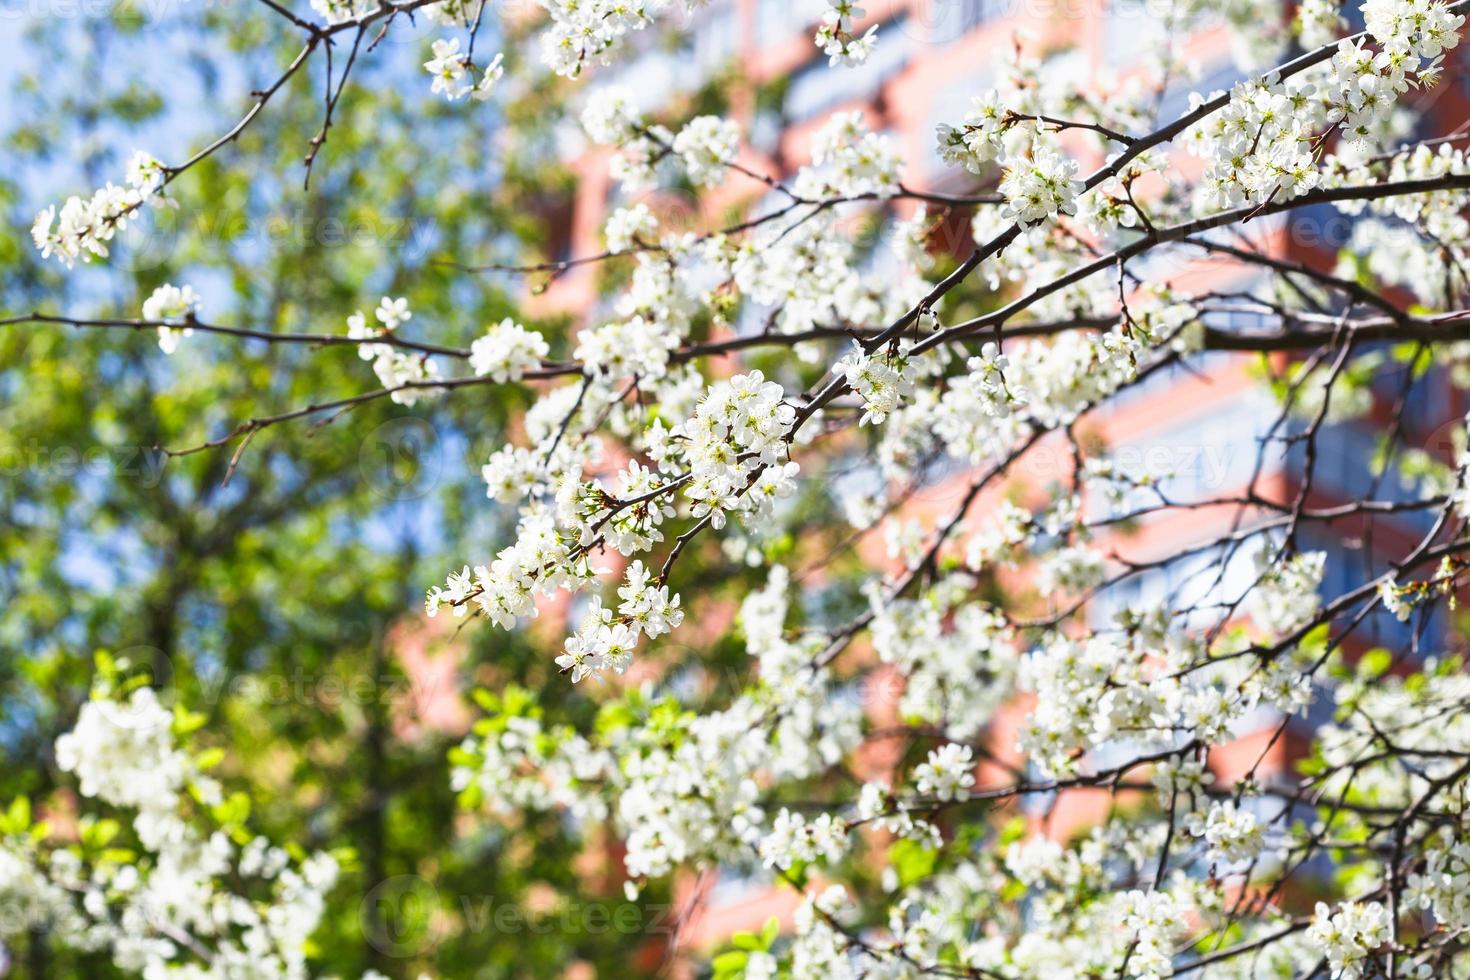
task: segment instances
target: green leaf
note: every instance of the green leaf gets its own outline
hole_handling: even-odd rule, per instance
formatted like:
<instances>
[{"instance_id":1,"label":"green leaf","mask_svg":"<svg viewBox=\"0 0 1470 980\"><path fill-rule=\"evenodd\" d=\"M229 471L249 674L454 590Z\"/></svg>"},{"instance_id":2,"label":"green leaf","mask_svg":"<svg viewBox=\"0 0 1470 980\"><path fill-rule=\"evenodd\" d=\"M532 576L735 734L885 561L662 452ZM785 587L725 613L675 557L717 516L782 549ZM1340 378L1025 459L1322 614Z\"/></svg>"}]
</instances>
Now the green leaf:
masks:
<instances>
[{"instance_id":1,"label":"green leaf","mask_svg":"<svg viewBox=\"0 0 1470 980\"><path fill-rule=\"evenodd\" d=\"M483 790L478 782L471 782L458 794L457 803L462 810L475 810L480 806L484 798Z\"/></svg>"},{"instance_id":2,"label":"green leaf","mask_svg":"<svg viewBox=\"0 0 1470 980\"><path fill-rule=\"evenodd\" d=\"M895 843L890 850L890 860L898 874L901 887L906 887L930 875L936 864L938 856L937 849L928 848L911 839L904 839Z\"/></svg>"},{"instance_id":3,"label":"green leaf","mask_svg":"<svg viewBox=\"0 0 1470 980\"><path fill-rule=\"evenodd\" d=\"M207 770L213 768L225 759L225 750L220 747L212 747L199 754L196 760L197 767L201 770Z\"/></svg>"},{"instance_id":4,"label":"green leaf","mask_svg":"<svg viewBox=\"0 0 1470 980\"><path fill-rule=\"evenodd\" d=\"M85 837L87 843L95 847L104 847L111 843L121 831L121 825L117 820L107 818L98 820L88 828Z\"/></svg>"},{"instance_id":5,"label":"green leaf","mask_svg":"<svg viewBox=\"0 0 1470 980\"><path fill-rule=\"evenodd\" d=\"M1370 679L1381 677L1392 666L1393 654L1385 648L1379 647L1371 649L1363 654L1356 667L1356 672L1359 677Z\"/></svg>"},{"instance_id":6,"label":"green leaf","mask_svg":"<svg viewBox=\"0 0 1470 980\"><path fill-rule=\"evenodd\" d=\"M6 833L22 833L29 828L31 821L31 806L28 797L23 795L15 798L10 805L4 819L4 829Z\"/></svg>"},{"instance_id":7,"label":"green leaf","mask_svg":"<svg viewBox=\"0 0 1470 980\"><path fill-rule=\"evenodd\" d=\"M712 962L715 977L727 977L741 974L748 962L748 956L747 952L735 950L723 953L715 957Z\"/></svg>"},{"instance_id":8,"label":"green leaf","mask_svg":"<svg viewBox=\"0 0 1470 980\"><path fill-rule=\"evenodd\" d=\"M1319 656L1325 651L1330 634L1329 624L1323 623L1315 627L1302 638L1298 646L1303 653L1308 654L1314 659Z\"/></svg>"},{"instance_id":9,"label":"green leaf","mask_svg":"<svg viewBox=\"0 0 1470 980\"><path fill-rule=\"evenodd\" d=\"M1027 824L1025 818L1015 817L1008 821L1002 828L999 834L997 843L999 847L1004 848L1023 839L1027 832Z\"/></svg>"},{"instance_id":10,"label":"green leaf","mask_svg":"<svg viewBox=\"0 0 1470 980\"><path fill-rule=\"evenodd\" d=\"M770 916L763 925L761 931L760 936L762 943L762 949L769 951L774 943L779 934L780 926L777 916Z\"/></svg>"},{"instance_id":11,"label":"green leaf","mask_svg":"<svg viewBox=\"0 0 1470 980\"><path fill-rule=\"evenodd\" d=\"M207 719L203 713L190 711L179 704L174 705L172 729L176 735L187 735L197 730L203 726Z\"/></svg>"},{"instance_id":12,"label":"green leaf","mask_svg":"<svg viewBox=\"0 0 1470 980\"><path fill-rule=\"evenodd\" d=\"M212 809L212 814L217 822L227 826L244 824L250 814L251 808L250 800L243 792L235 792Z\"/></svg>"}]
</instances>

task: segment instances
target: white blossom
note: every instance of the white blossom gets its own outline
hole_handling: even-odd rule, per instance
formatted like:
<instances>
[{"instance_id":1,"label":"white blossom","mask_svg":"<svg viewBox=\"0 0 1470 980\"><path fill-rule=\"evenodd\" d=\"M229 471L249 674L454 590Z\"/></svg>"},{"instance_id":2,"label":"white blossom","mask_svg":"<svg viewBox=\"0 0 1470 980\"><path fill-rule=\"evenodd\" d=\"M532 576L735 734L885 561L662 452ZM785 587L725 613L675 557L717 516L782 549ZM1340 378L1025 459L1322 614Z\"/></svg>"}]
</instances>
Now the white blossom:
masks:
<instances>
[{"instance_id":1,"label":"white blossom","mask_svg":"<svg viewBox=\"0 0 1470 980\"><path fill-rule=\"evenodd\" d=\"M828 8L823 14L822 20L814 39L816 44L829 59L829 64L835 66L840 64L850 66L859 65L866 61L876 44L877 25L871 25L860 37L853 32L853 20L864 16L864 10L851 0L827 0Z\"/></svg>"},{"instance_id":2,"label":"white blossom","mask_svg":"<svg viewBox=\"0 0 1470 980\"><path fill-rule=\"evenodd\" d=\"M1390 939L1389 915L1384 906L1377 901L1364 903L1351 901L1342 903L1335 910L1325 903L1317 903L1312 924L1306 935L1327 960L1332 977L1352 980L1367 975L1369 957Z\"/></svg>"},{"instance_id":3,"label":"white blossom","mask_svg":"<svg viewBox=\"0 0 1470 980\"><path fill-rule=\"evenodd\" d=\"M528 330L508 317L491 327L471 344L470 365L476 376L488 376L500 383L519 381L526 371L537 369L549 352L549 347L540 333Z\"/></svg>"},{"instance_id":4,"label":"white blossom","mask_svg":"<svg viewBox=\"0 0 1470 980\"><path fill-rule=\"evenodd\" d=\"M735 123L715 116L697 116L684 126L672 140L672 149L681 159L691 182L698 187L712 186L723 180L726 167L735 160L739 147L740 133Z\"/></svg>"},{"instance_id":5,"label":"white blossom","mask_svg":"<svg viewBox=\"0 0 1470 980\"><path fill-rule=\"evenodd\" d=\"M968 788L974 785L973 756L970 747L951 742L930 752L926 762L915 768L914 777L918 792L922 795L931 795L942 800L961 798Z\"/></svg>"},{"instance_id":6,"label":"white blossom","mask_svg":"<svg viewBox=\"0 0 1470 980\"><path fill-rule=\"evenodd\" d=\"M163 284L153 291L143 304L143 319L164 322L157 328L159 348L166 354L172 354L177 348L180 338L192 336L192 328L184 325L194 317L198 311L200 298L190 286L176 287L170 284Z\"/></svg>"},{"instance_id":7,"label":"white blossom","mask_svg":"<svg viewBox=\"0 0 1470 980\"><path fill-rule=\"evenodd\" d=\"M1077 162L1040 147L1030 160L1019 162L1005 170L1000 185L1000 191L1007 201L1004 214L1024 226L1047 220L1054 220L1060 215L1075 215L1077 211L1076 198L1083 185L1074 178L1077 172Z\"/></svg>"}]
</instances>

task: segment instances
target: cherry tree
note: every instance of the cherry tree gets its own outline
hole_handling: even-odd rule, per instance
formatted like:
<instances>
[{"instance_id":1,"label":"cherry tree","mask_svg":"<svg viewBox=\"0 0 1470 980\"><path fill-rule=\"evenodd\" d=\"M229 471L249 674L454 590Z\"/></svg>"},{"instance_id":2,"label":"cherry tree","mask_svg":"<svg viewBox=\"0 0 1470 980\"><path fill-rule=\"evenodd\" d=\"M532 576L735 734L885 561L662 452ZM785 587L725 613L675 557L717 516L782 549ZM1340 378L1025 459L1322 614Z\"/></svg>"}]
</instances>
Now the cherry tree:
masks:
<instances>
[{"instance_id":1,"label":"cherry tree","mask_svg":"<svg viewBox=\"0 0 1470 980\"><path fill-rule=\"evenodd\" d=\"M482 465L489 507L512 515L507 534L425 584L427 614L513 631L540 617L566 625L547 657L547 683L576 686L600 706L592 727L544 712L533 689L486 694L486 714L452 755L453 787L468 815L491 824L551 817L621 838L627 894L689 872L761 873L802 896L790 927L738 935L710 967L720 977L1470 976L1470 686L1447 625L1470 564L1464 389L1470 382L1466 127L1434 132L1416 107L1456 73L1464 0L1364 0L1359 34L1331 2L1303 2L1288 26L1274 3L1225 4L1246 76L1228 91L1198 91L1172 119L1160 107L1186 67L1173 42L1218 11L1179 1L1145 84L1092 93L1018 45L996 85L935 133L939 157L974 185L967 195L916 187L898 144L855 111L828 118L791 174L759 169L734 118L653 116L600 75L643 29L672 22L670 4L540 0L539 65L484 52L485 5L459 0L313 0L311 15L263 0L301 48L238 120L181 163L138 152L117 182L43 210L34 221L35 248L64 267L106 261L117 233L230 143L310 64L327 69L321 130L303 136L309 174L355 66L414 16L435 25L423 96L473 113L522 72L564 76L586 140L605 148L628 201L605 217L605 251L548 263L466 263L461 273L550 278L596 264L614 285L568 329L524 315L487 325L463 348L393 295L312 314L339 326L292 334L210 320L195 284L163 284L136 313L28 312L6 322L156 331L161 353L243 338L360 355L361 394L270 409L170 452L242 454L276 427L325 420L382 398L406 407L480 390L528 392L522 424ZM0 936L49 920L61 937L149 976L300 976L333 859L289 852L246 833L202 758L177 745L190 725L107 671L57 756L86 800L131 809L142 853L54 849L13 809L0 855ZM1142 387L1198 371L1220 357L1253 357L1272 402L1249 478L1227 492L1181 496L1086 432ZM1334 505L1316 495L1330 429L1386 402L1394 409L1372 459L1352 459L1366 492ZM1306 260L1251 237L1325 208L1354 219L1350 250ZM851 3L833 1L813 40L837 73L863 63L886 40ZM745 203L738 220L670 228L646 202L677 187ZM1227 527L1150 555L1130 551L1126 530L1142 522L1209 512ZM1405 405L1426 391L1447 392L1444 447L1421 448L1403 423ZM1106 796L1095 822L1070 836L1045 833L1047 808L1081 792ZM697 559L742 583L733 605L680 582ZM1253 726L1268 732L1249 765L1223 776L1215 760ZM1386 526L1413 527L1415 540L1351 556L1322 542L1390 536ZM1308 726L1295 768L1265 773L1266 754ZM1019 477L1040 454L1060 460L1043 486ZM960 215L972 234L951 257L940 240ZM722 644L742 650L741 670L708 669ZM1243 272L1228 279L1188 274L1209 261ZM1407 624L1390 645L1371 642L1385 620ZM1285 494L1263 474L1283 467L1296 475Z\"/></svg>"}]
</instances>

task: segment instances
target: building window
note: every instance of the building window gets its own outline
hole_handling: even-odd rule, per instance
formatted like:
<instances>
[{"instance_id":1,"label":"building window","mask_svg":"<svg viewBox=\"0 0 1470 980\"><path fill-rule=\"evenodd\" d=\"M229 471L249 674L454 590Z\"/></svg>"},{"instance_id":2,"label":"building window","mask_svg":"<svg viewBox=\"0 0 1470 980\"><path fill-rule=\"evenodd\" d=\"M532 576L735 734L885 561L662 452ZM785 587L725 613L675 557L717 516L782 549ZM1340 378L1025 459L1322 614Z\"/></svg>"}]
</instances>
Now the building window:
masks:
<instances>
[{"instance_id":1,"label":"building window","mask_svg":"<svg viewBox=\"0 0 1470 980\"><path fill-rule=\"evenodd\" d=\"M763 46L770 46L786 41L794 34L803 33L818 21L827 5L819 0L758 0L756 12L756 41Z\"/></svg>"},{"instance_id":2,"label":"building window","mask_svg":"<svg viewBox=\"0 0 1470 980\"><path fill-rule=\"evenodd\" d=\"M961 0L957 5L960 12L959 19L961 30L968 30L988 21L997 19L1007 13L1007 0Z\"/></svg>"},{"instance_id":3,"label":"building window","mask_svg":"<svg viewBox=\"0 0 1470 980\"><path fill-rule=\"evenodd\" d=\"M934 30L932 40L936 43L948 43L959 39L972 30L984 24L1001 18L1009 13L1010 0L933 0Z\"/></svg>"},{"instance_id":4,"label":"building window","mask_svg":"<svg viewBox=\"0 0 1470 980\"><path fill-rule=\"evenodd\" d=\"M692 32L692 59L701 79L722 66L734 56L737 48L739 26L736 19L736 11L730 3L713 4L699 15L697 29Z\"/></svg>"}]
</instances>

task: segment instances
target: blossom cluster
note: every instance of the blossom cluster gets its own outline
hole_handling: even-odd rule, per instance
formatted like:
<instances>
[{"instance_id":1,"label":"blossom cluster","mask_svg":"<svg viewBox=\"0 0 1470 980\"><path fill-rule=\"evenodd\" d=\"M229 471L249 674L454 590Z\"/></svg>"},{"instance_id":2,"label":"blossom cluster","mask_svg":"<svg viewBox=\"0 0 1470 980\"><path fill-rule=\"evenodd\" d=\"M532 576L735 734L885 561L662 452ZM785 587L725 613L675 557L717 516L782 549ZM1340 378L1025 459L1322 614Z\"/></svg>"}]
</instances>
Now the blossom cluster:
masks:
<instances>
[{"instance_id":1,"label":"blossom cluster","mask_svg":"<svg viewBox=\"0 0 1470 980\"><path fill-rule=\"evenodd\" d=\"M815 167L826 168L822 171L832 192L845 197L869 195L889 196L898 192L902 160L892 139L870 130L861 112L835 113L812 138L812 162Z\"/></svg>"},{"instance_id":2,"label":"blossom cluster","mask_svg":"<svg viewBox=\"0 0 1470 980\"><path fill-rule=\"evenodd\" d=\"M1385 141L1399 98L1413 86L1434 84L1444 52L1458 44L1458 31L1465 18L1437 0L1368 0L1362 7L1375 51L1364 38L1341 40L1324 68L1297 79L1281 79L1272 74L1235 85L1225 108L1204 118L1186 135L1191 151L1208 161L1199 194L1212 207L1227 208L1286 200L1309 191L1324 179L1318 150L1332 133L1340 130L1356 154L1377 148ZM1206 100L1196 95L1195 106Z\"/></svg>"},{"instance_id":3,"label":"blossom cluster","mask_svg":"<svg viewBox=\"0 0 1470 980\"><path fill-rule=\"evenodd\" d=\"M483 70L477 82L474 77L474 66L470 63L468 52L460 52L458 38L435 40L432 45L433 58L422 65L432 78L431 93L443 94L447 101L455 101L467 96L476 101L484 101L492 95L495 85L504 74L503 55L498 52Z\"/></svg>"},{"instance_id":4,"label":"blossom cluster","mask_svg":"<svg viewBox=\"0 0 1470 980\"><path fill-rule=\"evenodd\" d=\"M188 285L178 287L168 284L163 284L154 290L143 304L142 315L145 320L162 321L157 329L159 347L166 354L171 354L177 349L180 338L192 336L192 328L186 325L198 312L201 297Z\"/></svg>"},{"instance_id":5,"label":"blossom cluster","mask_svg":"<svg viewBox=\"0 0 1470 980\"><path fill-rule=\"evenodd\" d=\"M1452 659L1419 661L1348 642L1358 624L1424 623L1457 592L1470 499L1470 454L1458 419L1454 449L1374 462L1401 479L1392 500L1275 500L1255 477L1213 497L1175 471L1132 466L1112 438L1135 390L1218 356L1204 348L1294 350L1331 335L1311 356L1262 359L1271 387L1238 399L1245 414L1280 407L1276 429L1238 434L1294 461L1320 432L1381 407L1383 372L1466 387L1470 347L1446 348L1447 371L1425 372L1415 346L1458 329L1470 251L1462 182L1470 167L1454 141L1403 147L1407 94L1437 79L1463 18L1442 0L1366 0L1367 36L1343 40L1336 4L1303 3L1296 31L1331 47L1192 101L1184 124L1152 120L1178 61L1098 95L1069 82L1063 60L1013 55L963 118L938 130L940 159L984 184L967 195L914 192L898 142L861 112L838 112L810 131L809 156L781 180L756 171L736 117L641 109L632 91L593 79L579 115L582 133L608 151L616 196L603 228L610 292L564 327L500 319L462 350L409 340L409 301L388 296L346 326L385 394L403 405L463 383L522 384L529 406L480 469L503 535L428 590L425 608L512 629L545 614L559 637L541 670L573 689L575 709L555 718L519 687L477 697L487 713L451 755L452 785L466 808L492 821L553 813L574 830L615 829L630 890L690 867L765 876L801 889L788 941L742 949L746 975L1075 977L1205 975L1373 975L1388 951L1423 976L1448 962L1470 920L1470 855L1464 845L1470 682ZM143 719L105 744L94 712L57 749L84 794L139 809L144 844L187 834L210 878L245 855L167 822L188 788L211 790L142 691L133 704ZM1419 550L1437 572L1395 566L1343 588L1317 533L1381 514L1441 516ZM547 1L546 57L565 76L606 60L667 4ZM1358 222L1334 273L1256 253L1236 222L1326 198ZM671 189L734 190L733 170L763 195L732 223L691 232L660 220L660 194ZM1218 749L1263 726L1295 751L1299 719L1325 724L1298 765L1229 778ZM1092 828L1053 840L1034 816L1077 791L1131 794ZM816 39L834 62L861 62L873 47L860 8L833 0ZM1238 902L1314 872L1325 849L1342 854L1340 880L1314 882L1326 901L1308 918L1274 902ZM1289 39L1278 4L1240 0L1222 8L1244 48L1280 47ZM0 850L0 879L58 917L70 900L31 856ZM481 97L468 53L444 39L425 68L446 98ZM143 308L170 345L192 320L198 297L163 285ZM1214 290L1190 258L1214 250L1259 272ZM50 218L36 238L41 250L83 257L105 238L52 237ZM932 231L965 228L968 240L930 252ZM464 24L465 5L438 4L435 23ZM1084 140L1103 163L1083 176ZM1178 15L1195 23L1207 5L1188 2ZM1374 343L1337 341L1366 326Z\"/></svg>"},{"instance_id":6,"label":"blossom cluster","mask_svg":"<svg viewBox=\"0 0 1470 980\"><path fill-rule=\"evenodd\" d=\"M55 741L57 768L75 777L86 806L128 815L128 831L86 816L80 846L54 846L45 827L8 826L0 844L0 943L44 927L54 943L107 956L120 971L141 976L188 976L216 980L247 975L272 980L300 980L308 976L307 951L339 872L336 860L325 853L298 857L236 823L219 823L213 815L229 812L220 784L205 773L205 763L179 743L177 731L190 715L165 708L152 687L138 686L129 693L103 691L83 705L73 728Z\"/></svg>"},{"instance_id":7,"label":"blossom cluster","mask_svg":"<svg viewBox=\"0 0 1470 980\"><path fill-rule=\"evenodd\" d=\"M426 354L405 350L375 339L390 334L413 317L405 297L393 298L384 296L373 314L378 325L370 325L361 310L354 312L347 320L349 338L362 341L358 346L359 357L372 363L374 372L383 388L391 390L391 400L398 404L411 405L435 392L432 383L440 377L438 363Z\"/></svg>"},{"instance_id":8,"label":"blossom cluster","mask_svg":"<svg viewBox=\"0 0 1470 980\"><path fill-rule=\"evenodd\" d=\"M156 205L164 201L160 193L168 176L164 166L150 154L138 150L128 163L124 187L109 182L86 199L76 196L69 197L59 210L53 204L38 213L31 229L33 243L43 258L53 257L69 268L79 259L85 262L94 257L106 257L109 253L108 244L144 204Z\"/></svg>"},{"instance_id":9,"label":"blossom cluster","mask_svg":"<svg viewBox=\"0 0 1470 980\"><path fill-rule=\"evenodd\" d=\"M470 367L477 376L488 376L500 383L519 381L527 371L536 369L549 353L549 347L540 333L528 330L508 317L491 327L471 344Z\"/></svg>"},{"instance_id":10,"label":"blossom cluster","mask_svg":"<svg viewBox=\"0 0 1470 980\"><path fill-rule=\"evenodd\" d=\"M541 36L542 57L545 64L559 75L575 77L590 65L607 64L620 48L627 34L648 27L670 4L670 0L638 0L628 3L612 0L537 0L551 20L551 26ZM684 9L693 10L705 0L685 0Z\"/></svg>"},{"instance_id":11,"label":"blossom cluster","mask_svg":"<svg viewBox=\"0 0 1470 980\"><path fill-rule=\"evenodd\" d=\"M681 165L684 175L698 188L717 186L736 159L740 148L740 130L734 121L713 115L703 115L692 118L676 133L661 124L649 122L635 107L632 94L620 85L597 88L589 96L581 115L581 124L588 137L597 143L612 146L621 151L611 159L611 173L625 188L635 189L655 182L655 163L669 153Z\"/></svg>"},{"instance_id":12,"label":"blossom cluster","mask_svg":"<svg viewBox=\"0 0 1470 980\"><path fill-rule=\"evenodd\" d=\"M816 44L829 59L829 64L852 66L864 63L872 52L877 42L877 25L872 25L860 36L853 31L853 20L863 16L864 11L851 0L828 0L829 5L823 16L814 40Z\"/></svg>"},{"instance_id":13,"label":"blossom cluster","mask_svg":"<svg viewBox=\"0 0 1470 980\"><path fill-rule=\"evenodd\" d=\"M1309 936L1324 952L1333 976L1350 980L1365 976L1369 967L1368 956L1389 940L1389 917L1382 903L1376 902L1346 902L1334 909L1323 903L1318 903Z\"/></svg>"}]
</instances>

